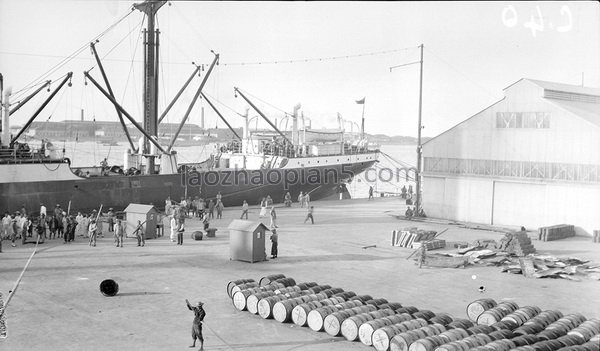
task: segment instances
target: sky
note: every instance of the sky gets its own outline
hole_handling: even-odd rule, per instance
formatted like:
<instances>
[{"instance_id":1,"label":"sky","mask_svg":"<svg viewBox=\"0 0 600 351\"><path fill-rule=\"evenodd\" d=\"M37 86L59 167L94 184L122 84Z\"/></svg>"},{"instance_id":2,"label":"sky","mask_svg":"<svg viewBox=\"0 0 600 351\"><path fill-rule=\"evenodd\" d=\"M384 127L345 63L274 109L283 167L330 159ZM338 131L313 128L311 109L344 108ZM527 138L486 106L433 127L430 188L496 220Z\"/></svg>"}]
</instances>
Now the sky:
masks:
<instances>
[{"instance_id":1,"label":"sky","mask_svg":"<svg viewBox=\"0 0 600 351\"><path fill-rule=\"evenodd\" d=\"M220 63L208 79L203 91L215 100L220 111L233 126L242 127L241 117L248 105L242 98L234 96L233 87L238 87L249 94L254 103L283 129L291 127L291 120L281 120L298 102L314 127L337 128L337 113L349 122L344 127L349 131L352 123L360 124L364 106L355 102L365 97L364 113L366 133L416 136L418 128L420 45L424 44L422 110L423 135L433 137L475 114L503 97L503 89L522 78L529 78L599 88L600 84L600 8L597 2L228 2L173 1L160 9L158 16L161 50L159 111L164 109L194 69L192 62L204 64L206 70L214 57L210 50L220 54ZM86 120L118 120L114 109L92 84L84 85L83 72L95 66L88 43L109 27L124 18L101 38L96 46L118 101L138 120L142 122L142 44L140 28L144 16L138 11L130 11L133 2L108 0L0 0L0 72L4 77L4 87L12 86L12 102L22 100L30 83L51 79L57 82L69 71L73 71L72 87L62 90L38 117L38 121L79 119L83 108ZM197 77L167 117L167 122L180 122L201 80ZM190 122L200 124L200 107L205 106L206 127L226 127L205 102L200 100L194 108ZM11 124L24 124L48 94L45 90L11 118ZM74 52L79 55L59 67L55 66ZM97 67L90 71L97 81L102 81ZM258 127L268 127L262 120ZM258 115L251 109L250 116Z\"/></svg>"}]
</instances>

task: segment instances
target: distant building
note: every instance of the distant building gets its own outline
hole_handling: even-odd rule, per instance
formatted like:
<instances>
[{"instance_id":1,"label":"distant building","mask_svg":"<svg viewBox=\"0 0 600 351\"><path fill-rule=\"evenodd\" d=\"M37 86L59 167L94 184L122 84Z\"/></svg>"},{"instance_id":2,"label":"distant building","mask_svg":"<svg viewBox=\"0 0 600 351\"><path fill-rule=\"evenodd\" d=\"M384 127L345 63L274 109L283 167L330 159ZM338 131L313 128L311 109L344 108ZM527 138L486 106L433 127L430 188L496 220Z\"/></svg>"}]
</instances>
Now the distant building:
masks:
<instances>
[{"instance_id":1,"label":"distant building","mask_svg":"<svg viewBox=\"0 0 600 351\"><path fill-rule=\"evenodd\" d=\"M119 121L90 121L68 120L57 122L33 122L27 131L27 135L34 138L39 139L82 141L105 140L110 140L125 141L126 137L125 133ZM207 138L219 138L219 140L231 140L235 137L229 129L203 129L194 124L186 124L182 129L178 138L181 140L203 140ZM161 139L166 139L170 140L175 134L179 127L179 123L160 123L158 134ZM129 134L136 140L142 136L140 132L130 124L126 124ZM235 131L241 134L241 128Z\"/></svg>"},{"instance_id":2,"label":"distant building","mask_svg":"<svg viewBox=\"0 0 600 351\"><path fill-rule=\"evenodd\" d=\"M428 215L442 218L498 225L524 226L532 230L542 226L566 223L575 225L579 233L591 234L594 229L600 229L600 89L596 89L527 79L522 79L504 89L506 97L429 141L423 145L423 205Z\"/></svg>"}]
</instances>

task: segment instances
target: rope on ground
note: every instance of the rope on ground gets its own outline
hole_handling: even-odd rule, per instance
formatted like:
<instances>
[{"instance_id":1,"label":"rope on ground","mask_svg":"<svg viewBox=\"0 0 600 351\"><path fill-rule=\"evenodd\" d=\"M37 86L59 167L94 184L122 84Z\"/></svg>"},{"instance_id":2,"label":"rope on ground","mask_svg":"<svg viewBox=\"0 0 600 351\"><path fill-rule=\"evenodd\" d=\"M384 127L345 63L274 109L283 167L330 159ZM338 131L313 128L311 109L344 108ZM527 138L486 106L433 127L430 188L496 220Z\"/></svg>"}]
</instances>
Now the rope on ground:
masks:
<instances>
[{"instance_id":1,"label":"rope on ground","mask_svg":"<svg viewBox=\"0 0 600 351\"><path fill-rule=\"evenodd\" d=\"M24 274L28 267L34 255L36 254L39 242L39 240L40 236L38 235L35 247L20 275L15 283L12 290L10 291L6 301L4 305L4 309L0 315L0 319L2 318L10 301L16 292ZM26 235L26 233L23 234Z\"/></svg>"}]
</instances>

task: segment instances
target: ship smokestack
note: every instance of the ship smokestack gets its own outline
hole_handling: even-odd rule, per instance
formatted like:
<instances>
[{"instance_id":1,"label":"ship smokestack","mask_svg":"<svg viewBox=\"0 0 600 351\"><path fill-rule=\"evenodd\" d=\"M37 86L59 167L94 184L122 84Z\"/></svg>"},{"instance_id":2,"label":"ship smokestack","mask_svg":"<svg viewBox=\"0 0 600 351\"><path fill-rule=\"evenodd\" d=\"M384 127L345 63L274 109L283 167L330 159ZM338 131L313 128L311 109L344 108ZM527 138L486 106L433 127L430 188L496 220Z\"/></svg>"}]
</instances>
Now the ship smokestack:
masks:
<instances>
[{"instance_id":1,"label":"ship smokestack","mask_svg":"<svg viewBox=\"0 0 600 351\"><path fill-rule=\"evenodd\" d=\"M80 119L83 123L84 119L84 109L81 109Z\"/></svg>"},{"instance_id":2,"label":"ship smokestack","mask_svg":"<svg viewBox=\"0 0 600 351\"><path fill-rule=\"evenodd\" d=\"M298 131L298 111L301 107L301 103L299 103L295 106L294 106L292 119L293 117L292 134L292 143L295 147L299 144Z\"/></svg>"},{"instance_id":3,"label":"ship smokestack","mask_svg":"<svg viewBox=\"0 0 600 351\"><path fill-rule=\"evenodd\" d=\"M9 86L4 94L4 98L2 102L4 105L0 107L0 108L4 107L4 112L2 120L2 139L1 141L3 146L10 147L10 131L9 116L10 108L9 99L13 89Z\"/></svg>"}]
</instances>

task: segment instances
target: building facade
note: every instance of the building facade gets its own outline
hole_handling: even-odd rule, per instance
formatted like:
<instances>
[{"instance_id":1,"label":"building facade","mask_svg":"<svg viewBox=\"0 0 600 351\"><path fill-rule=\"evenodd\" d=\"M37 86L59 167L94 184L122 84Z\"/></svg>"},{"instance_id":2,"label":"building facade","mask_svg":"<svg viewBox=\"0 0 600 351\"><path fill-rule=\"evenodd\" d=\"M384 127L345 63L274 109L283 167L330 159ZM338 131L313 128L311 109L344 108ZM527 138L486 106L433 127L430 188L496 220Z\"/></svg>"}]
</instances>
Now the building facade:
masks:
<instances>
[{"instance_id":1,"label":"building facade","mask_svg":"<svg viewBox=\"0 0 600 351\"><path fill-rule=\"evenodd\" d=\"M589 234L600 228L600 89L596 89L527 79L522 79L503 90L506 97L429 141L423 145L423 206L430 216L471 222L511 226L524 226L530 229L563 223L576 225L578 234Z\"/></svg>"}]
</instances>

